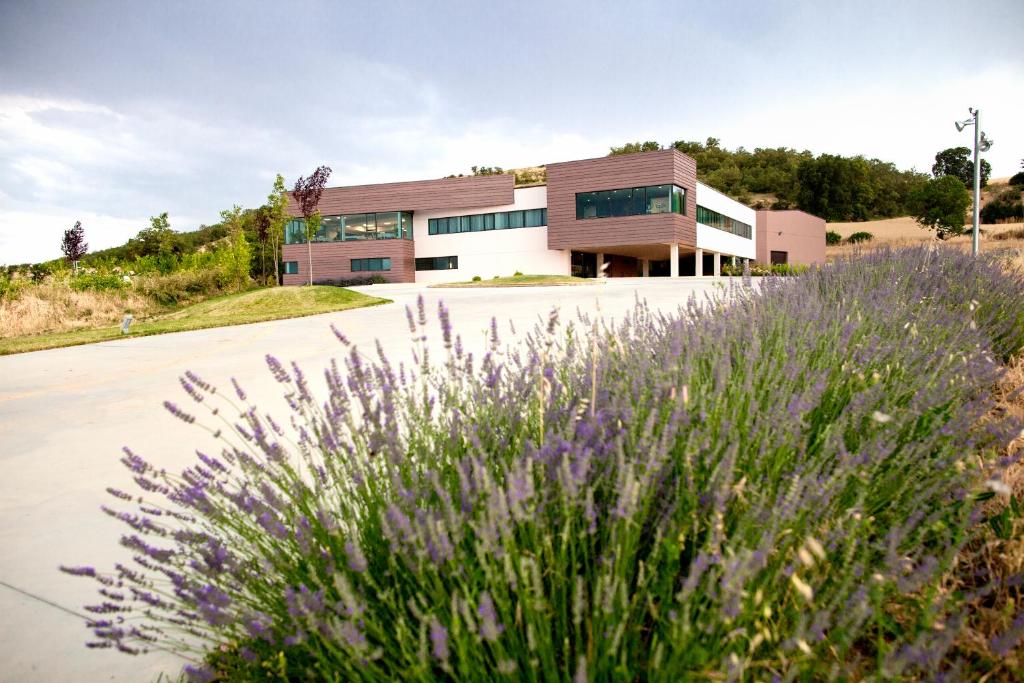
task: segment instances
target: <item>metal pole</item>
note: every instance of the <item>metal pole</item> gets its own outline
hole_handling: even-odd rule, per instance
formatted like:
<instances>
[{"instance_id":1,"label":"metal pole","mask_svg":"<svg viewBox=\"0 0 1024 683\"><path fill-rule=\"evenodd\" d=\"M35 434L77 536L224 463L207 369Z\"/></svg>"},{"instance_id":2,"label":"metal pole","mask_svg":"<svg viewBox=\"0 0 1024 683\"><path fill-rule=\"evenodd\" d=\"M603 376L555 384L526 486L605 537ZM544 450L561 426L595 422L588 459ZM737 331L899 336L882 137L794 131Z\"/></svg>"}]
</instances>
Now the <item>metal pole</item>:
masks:
<instances>
[{"instance_id":1,"label":"metal pole","mask_svg":"<svg viewBox=\"0 0 1024 683\"><path fill-rule=\"evenodd\" d=\"M979 230L980 208L980 174L979 153L980 131L980 119L979 121L980 110L974 110L974 180L973 213L972 253L976 256L979 254Z\"/></svg>"}]
</instances>

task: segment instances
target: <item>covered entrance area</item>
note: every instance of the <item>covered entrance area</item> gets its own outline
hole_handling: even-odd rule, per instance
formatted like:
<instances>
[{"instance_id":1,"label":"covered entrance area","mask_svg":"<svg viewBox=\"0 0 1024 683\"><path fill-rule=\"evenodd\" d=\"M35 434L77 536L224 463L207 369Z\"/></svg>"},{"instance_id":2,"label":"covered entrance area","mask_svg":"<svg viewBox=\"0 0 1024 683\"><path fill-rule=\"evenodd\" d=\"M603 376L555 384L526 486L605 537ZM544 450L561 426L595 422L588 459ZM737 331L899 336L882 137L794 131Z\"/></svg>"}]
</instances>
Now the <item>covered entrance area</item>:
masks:
<instances>
[{"instance_id":1,"label":"covered entrance area","mask_svg":"<svg viewBox=\"0 0 1024 683\"><path fill-rule=\"evenodd\" d=\"M597 277L603 264L606 277L633 277L720 276L722 262L729 260L730 256L682 245L653 244L649 245L615 246L604 249L596 248L571 250L571 274L577 277L590 278ZM676 266L673 270L673 259Z\"/></svg>"}]
</instances>

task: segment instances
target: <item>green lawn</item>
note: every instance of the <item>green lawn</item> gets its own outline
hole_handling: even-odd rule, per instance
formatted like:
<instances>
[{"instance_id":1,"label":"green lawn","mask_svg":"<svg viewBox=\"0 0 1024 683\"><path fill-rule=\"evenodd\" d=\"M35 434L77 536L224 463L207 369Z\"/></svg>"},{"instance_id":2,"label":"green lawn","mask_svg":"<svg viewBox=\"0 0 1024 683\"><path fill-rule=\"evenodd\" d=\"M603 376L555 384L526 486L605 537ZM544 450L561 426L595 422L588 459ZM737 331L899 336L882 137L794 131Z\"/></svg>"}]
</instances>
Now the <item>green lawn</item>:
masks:
<instances>
[{"instance_id":1,"label":"green lawn","mask_svg":"<svg viewBox=\"0 0 1024 683\"><path fill-rule=\"evenodd\" d=\"M133 322L128 335L122 335L118 326L85 329L0 339L0 355L91 343L127 337L135 337L298 317L388 303L389 300L365 295L342 288L326 286L307 287L275 287L216 297L184 308Z\"/></svg>"},{"instance_id":2,"label":"green lawn","mask_svg":"<svg viewBox=\"0 0 1024 683\"><path fill-rule=\"evenodd\" d=\"M519 276L502 277L485 280L437 284L431 286L441 288L485 287L519 287L542 286L581 285L591 285L600 282L600 280L558 275L517 275Z\"/></svg>"}]
</instances>

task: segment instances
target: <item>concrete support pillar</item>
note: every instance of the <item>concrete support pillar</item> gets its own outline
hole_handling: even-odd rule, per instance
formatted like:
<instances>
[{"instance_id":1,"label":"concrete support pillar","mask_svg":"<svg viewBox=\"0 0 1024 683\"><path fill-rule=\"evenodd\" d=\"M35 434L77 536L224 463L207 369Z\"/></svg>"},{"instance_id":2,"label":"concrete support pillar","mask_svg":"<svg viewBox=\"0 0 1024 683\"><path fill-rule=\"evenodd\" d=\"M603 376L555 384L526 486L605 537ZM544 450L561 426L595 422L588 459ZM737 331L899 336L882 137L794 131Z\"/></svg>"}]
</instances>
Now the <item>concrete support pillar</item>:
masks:
<instances>
[{"instance_id":1,"label":"concrete support pillar","mask_svg":"<svg viewBox=\"0 0 1024 683\"><path fill-rule=\"evenodd\" d=\"M721 254L717 252L714 252L713 257L713 274L716 278L721 276Z\"/></svg>"},{"instance_id":2,"label":"concrete support pillar","mask_svg":"<svg viewBox=\"0 0 1024 683\"><path fill-rule=\"evenodd\" d=\"M649 277L649 267L650 263L649 259L641 259L642 271L642 277Z\"/></svg>"},{"instance_id":3,"label":"concrete support pillar","mask_svg":"<svg viewBox=\"0 0 1024 683\"><path fill-rule=\"evenodd\" d=\"M699 277L703 276L703 249L697 248L695 255L695 276Z\"/></svg>"},{"instance_id":4,"label":"concrete support pillar","mask_svg":"<svg viewBox=\"0 0 1024 683\"><path fill-rule=\"evenodd\" d=\"M604 253L596 253L596 274L598 278L603 277L607 274L601 269L604 264Z\"/></svg>"},{"instance_id":5,"label":"concrete support pillar","mask_svg":"<svg viewBox=\"0 0 1024 683\"><path fill-rule=\"evenodd\" d=\"M673 242L670 246L670 277L675 278L679 278L679 245Z\"/></svg>"}]
</instances>

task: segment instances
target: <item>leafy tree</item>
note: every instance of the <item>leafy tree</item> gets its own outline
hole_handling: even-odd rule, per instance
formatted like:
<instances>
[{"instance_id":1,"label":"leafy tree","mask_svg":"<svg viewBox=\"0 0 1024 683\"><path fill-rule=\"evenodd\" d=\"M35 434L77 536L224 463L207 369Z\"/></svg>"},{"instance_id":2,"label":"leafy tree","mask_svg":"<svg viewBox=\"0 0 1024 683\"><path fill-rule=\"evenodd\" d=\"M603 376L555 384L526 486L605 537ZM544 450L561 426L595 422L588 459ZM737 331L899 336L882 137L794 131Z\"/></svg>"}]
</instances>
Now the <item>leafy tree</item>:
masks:
<instances>
[{"instance_id":1,"label":"leafy tree","mask_svg":"<svg viewBox=\"0 0 1024 683\"><path fill-rule=\"evenodd\" d=\"M501 175L505 174L505 171L500 167L476 166L471 166L472 176L478 176Z\"/></svg>"},{"instance_id":2,"label":"leafy tree","mask_svg":"<svg viewBox=\"0 0 1024 683\"><path fill-rule=\"evenodd\" d=\"M824 154L815 159L808 159L801 162L796 173L799 185L798 202L801 209L829 221L858 221L871 219L874 196L874 189L871 182L871 165L862 157L849 158Z\"/></svg>"},{"instance_id":3,"label":"leafy tree","mask_svg":"<svg viewBox=\"0 0 1024 683\"><path fill-rule=\"evenodd\" d=\"M852 233L847 239L847 242L851 244L857 244L873 240L873 234L866 231L860 231Z\"/></svg>"},{"instance_id":4,"label":"leafy tree","mask_svg":"<svg viewBox=\"0 0 1024 683\"><path fill-rule=\"evenodd\" d=\"M839 245L842 241L842 236L837 232L831 230L826 232L826 245L830 246L834 246Z\"/></svg>"},{"instance_id":5,"label":"leafy tree","mask_svg":"<svg viewBox=\"0 0 1024 683\"><path fill-rule=\"evenodd\" d=\"M656 151L661 149L660 144L655 141L647 141L643 142L635 142L627 143L620 147L611 147L609 156L629 154L641 152Z\"/></svg>"},{"instance_id":6,"label":"leafy tree","mask_svg":"<svg viewBox=\"0 0 1024 683\"><path fill-rule=\"evenodd\" d=\"M971 148L961 146L944 150L936 154L932 171L934 178L940 178L944 176L953 176L959 179L967 188L972 188L974 180L974 167ZM981 159L980 181L982 187L987 185L991 172L991 166L986 160Z\"/></svg>"},{"instance_id":7,"label":"leafy tree","mask_svg":"<svg viewBox=\"0 0 1024 683\"><path fill-rule=\"evenodd\" d=\"M175 233L170 227L167 211L161 214L150 218L150 227L142 229L135 238L138 242L141 256L151 256L165 257L172 256L179 250Z\"/></svg>"},{"instance_id":8,"label":"leafy tree","mask_svg":"<svg viewBox=\"0 0 1024 683\"><path fill-rule=\"evenodd\" d=\"M265 284L267 276L266 269L266 248L270 240L271 228L270 209L265 205L257 208L253 215L253 220L256 234L260 247L261 283Z\"/></svg>"},{"instance_id":9,"label":"leafy tree","mask_svg":"<svg viewBox=\"0 0 1024 683\"><path fill-rule=\"evenodd\" d=\"M309 284L313 285L312 258L311 243L320 226L322 218L317 207L331 172L331 168L321 165L308 178L300 177L296 182L293 190L293 194L305 221L306 236L309 270Z\"/></svg>"},{"instance_id":10,"label":"leafy tree","mask_svg":"<svg viewBox=\"0 0 1024 683\"><path fill-rule=\"evenodd\" d=\"M75 225L64 232L61 248L66 260L69 265L76 265L79 260L88 252L88 245L85 240L84 230L80 221L76 221Z\"/></svg>"},{"instance_id":11,"label":"leafy tree","mask_svg":"<svg viewBox=\"0 0 1024 683\"><path fill-rule=\"evenodd\" d=\"M226 263L227 269L232 282L239 288L244 287L249 279L251 255L251 250L243 228L243 211L240 206L236 205L230 209L221 212L221 222L227 228L229 241L227 246Z\"/></svg>"},{"instance_id":12,"label":"leafy tree","mask_svg":"<svg viewBox=\"0 0 1024 683\"><path fill-rule=\"evenodd\" d=\"M965 216L971 202L970 195L959 177L949 175L930 180L914 191L909 200L909 204L913 217L923 228L935 230L940 239L965 233Z\"/></svg>"},{"instance_id":13,"label":"leafy tree","mask_svg":"<svg viewBox=\"0 0 1024 683\"><path fill-rule=\"evenodd\" d=\"M288 210L288 195L284 182L284 177L277 173L272 191L268 196L266 205L270 222L271 243L273 248L274 258L275 282L280 283L279 263L281 257L279 245L279 240L283 239L284 230L289 219Z\"/></svg>"}]
</instances>

